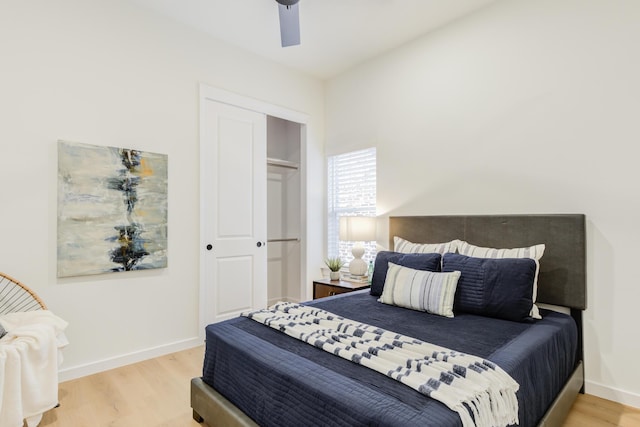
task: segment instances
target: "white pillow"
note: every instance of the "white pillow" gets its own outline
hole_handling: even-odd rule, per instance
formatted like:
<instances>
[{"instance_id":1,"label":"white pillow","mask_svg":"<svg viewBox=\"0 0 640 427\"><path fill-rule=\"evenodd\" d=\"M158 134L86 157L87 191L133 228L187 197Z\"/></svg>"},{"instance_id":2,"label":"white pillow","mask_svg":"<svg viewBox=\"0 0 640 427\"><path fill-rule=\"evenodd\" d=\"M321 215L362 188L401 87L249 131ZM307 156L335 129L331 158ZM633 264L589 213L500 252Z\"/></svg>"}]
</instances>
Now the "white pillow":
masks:
<instances>
[{"instance_id":1,"label":"white pillow","mask_svg":"<svg viewBox=\"0 0 640 427\"><path fill-rule=\"evenodd\" d=\"M378 301L386 304L393 305L447 317L454 317L453 311L454 297L460 275L459 271L443 273L417 270L389 263L387 274L382 294Z\"/></svg>"},{"instance_id":2,"label":"white pillow","mask_svg":"<svg viewBox=\"0 0 640 427\"><path fill-rule=\"evenodd\" d=\"M535 260L536 264L536 270L533 284L532 295L533 304L531 309L530 316L536 319L541 319L538 306L535 304L537 296L537 285L539 270L539 260L543 255L546 247L545 244L539 244L529 247L501 249L475 246L464 241L458 241L457 249L460 254L472 257L481 258L529 258Z\"/></svg>"},{"instance_id":3,"label":"white pillow","mask_svg":"<svg viewBox=\"0 0 640 427\"><path fill-rule=\"evenodd\" d=\"M456 252L458 240L442 243L413 243L398 236L394 236L394 251L402 253L438 253L442 254L450 252Z\"/></svg>"}]
</instances>

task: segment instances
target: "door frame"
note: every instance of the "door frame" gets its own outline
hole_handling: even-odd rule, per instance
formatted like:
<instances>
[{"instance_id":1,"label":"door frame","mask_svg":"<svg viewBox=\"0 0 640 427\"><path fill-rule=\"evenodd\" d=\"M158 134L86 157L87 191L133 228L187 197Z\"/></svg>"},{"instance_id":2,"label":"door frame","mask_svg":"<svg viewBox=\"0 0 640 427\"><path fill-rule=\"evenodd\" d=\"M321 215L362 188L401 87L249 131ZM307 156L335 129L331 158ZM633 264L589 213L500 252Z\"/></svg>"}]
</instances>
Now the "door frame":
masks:
<instances>
[{"instance_id":1,"label":"door frame","mask_svg":"<svg viewBox=\"0 0 640 427\"><path fill-rule=\"evenodd\" d=\"M199 141L200 153L205 142L202 137L205 118L203 104L208 101L223 103L286 120L300 124L301 140L300 177L301 190L300 199L300 248L301 252L300 285L300 294L302 299L306 296L307 258L306 254L307 216L306 160L309 116L306 114L225 90L200 83L199 88ZM204 236L205 225L204 198L207 192L204 172L208 166L204 158L200 155L200 239L199 276L199 329L198 336L203 341L205 337L206 319L211 317L205 315L211 310L206 303L207 299L206 276L205 267L207 258L212 256L205 248L209 241L208 236Z\"/></svg>"}]
</instances>

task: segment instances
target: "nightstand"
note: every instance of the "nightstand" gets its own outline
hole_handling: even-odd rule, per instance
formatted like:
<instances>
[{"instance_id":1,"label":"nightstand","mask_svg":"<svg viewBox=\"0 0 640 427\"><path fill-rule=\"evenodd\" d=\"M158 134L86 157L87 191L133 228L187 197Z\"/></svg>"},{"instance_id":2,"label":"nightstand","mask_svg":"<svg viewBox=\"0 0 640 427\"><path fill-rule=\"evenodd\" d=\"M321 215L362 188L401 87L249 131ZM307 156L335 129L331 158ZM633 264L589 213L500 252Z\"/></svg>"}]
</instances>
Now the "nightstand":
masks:
<instances>
[{"instance_id":1,"label":"nightstand","mask_svg":"<svg viewBox=\"0 0 640 427\"><path fill-rule=\"evenodd\" d=\"M313 280L313 299L317 299L339 294L351 292L358 290L365 289L370 287L370 283L354 283L340 280L332 281L328 278L324 279Z\"/></svg>"}]
</instances>

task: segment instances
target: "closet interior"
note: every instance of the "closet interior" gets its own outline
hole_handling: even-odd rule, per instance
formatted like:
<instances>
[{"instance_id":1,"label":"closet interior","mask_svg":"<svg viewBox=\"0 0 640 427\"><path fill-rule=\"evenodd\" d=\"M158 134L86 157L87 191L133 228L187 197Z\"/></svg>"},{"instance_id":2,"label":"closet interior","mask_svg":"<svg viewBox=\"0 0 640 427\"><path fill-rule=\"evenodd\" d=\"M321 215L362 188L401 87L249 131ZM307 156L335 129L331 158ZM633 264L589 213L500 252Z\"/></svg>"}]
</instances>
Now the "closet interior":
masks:
<instances>
[{"instance_id":1,"label":"closet interior","mask_svg":"<svg viewBox=\"0 0 640 427\"><path fill-rule=\"evenodd\" d=\"M281 300L298 302L301 298L301 264L302 260L301 249L301 124L274 117L267 116L267 241L268 301L269 305Z\"/></svg>"}]
</instances>

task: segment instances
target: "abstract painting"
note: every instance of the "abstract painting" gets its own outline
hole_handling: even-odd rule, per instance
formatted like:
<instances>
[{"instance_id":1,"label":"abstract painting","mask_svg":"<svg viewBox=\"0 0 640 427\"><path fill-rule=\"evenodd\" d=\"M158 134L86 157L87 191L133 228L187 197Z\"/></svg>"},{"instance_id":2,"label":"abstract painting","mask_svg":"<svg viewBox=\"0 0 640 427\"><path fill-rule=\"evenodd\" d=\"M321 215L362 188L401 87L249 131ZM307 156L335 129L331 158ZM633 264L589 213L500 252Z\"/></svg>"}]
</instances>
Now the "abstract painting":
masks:
<instances>
[{"instance_id":1,"label":"abstract painting","mask_svg":"<svg viewBox=\"0 0 640 427\"><path fill-rule=\"evenodd\" d=\"M168 155L152 153L131 149L58 141L58 256L57 277L66 277L167 267Z\"/></svg>"}]
</instances>

